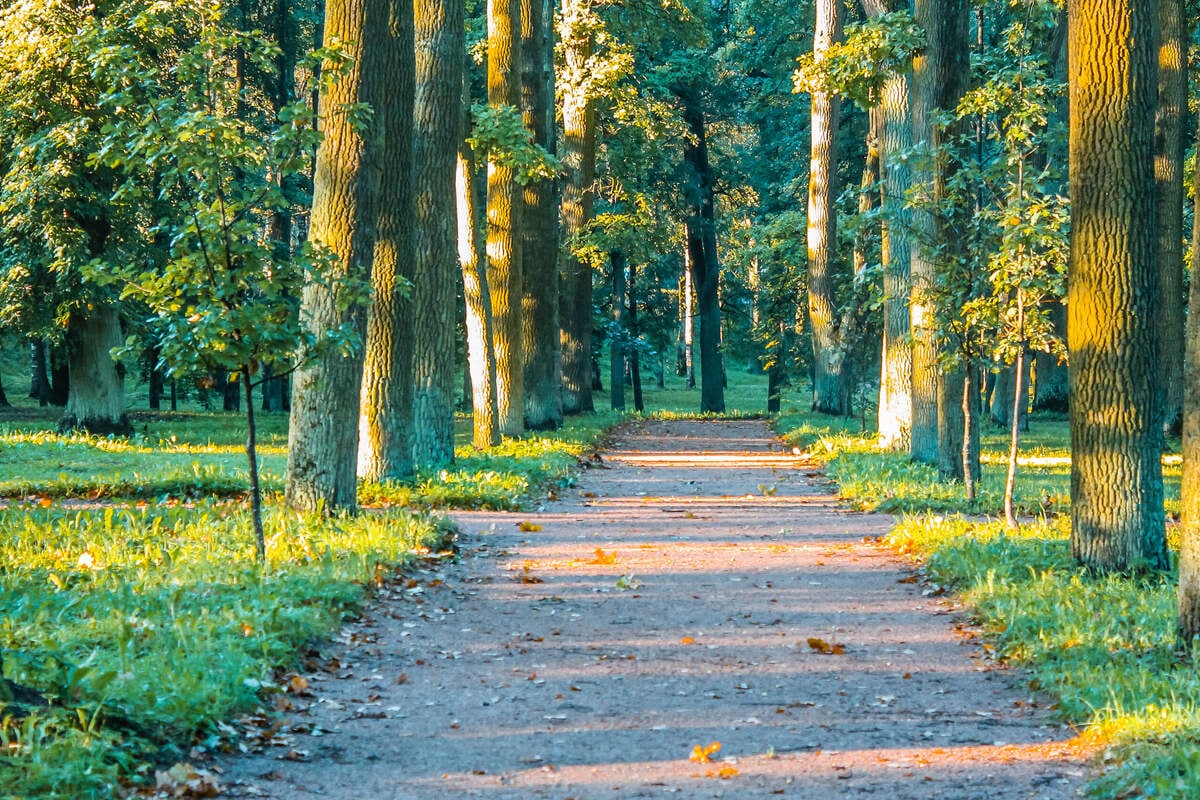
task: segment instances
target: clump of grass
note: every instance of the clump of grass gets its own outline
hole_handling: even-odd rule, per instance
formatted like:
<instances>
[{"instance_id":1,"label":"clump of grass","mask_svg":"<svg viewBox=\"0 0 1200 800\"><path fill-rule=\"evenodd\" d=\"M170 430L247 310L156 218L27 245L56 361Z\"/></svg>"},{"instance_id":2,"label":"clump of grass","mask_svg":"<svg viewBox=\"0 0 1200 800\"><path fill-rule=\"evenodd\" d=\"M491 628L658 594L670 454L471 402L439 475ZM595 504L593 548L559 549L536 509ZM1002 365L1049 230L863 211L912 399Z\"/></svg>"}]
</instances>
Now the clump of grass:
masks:
<instances>
[{"instance_id":1,"label":"clump of grass","mask_svg":"<svg viewBox=\"0 0 1200 800\"><path fill-rule=\"evenodd\" d=\"M143 505L71 511L56 507L17 507L0 510L0 604L6 611L0 630L7 679L41 691L57 705L0 723L0 741L9 756L0 762L0 785L8 796L68 797L107 796L116 785L115 776L132 779L138 757L170 742L188 744L218 733L217 721L256 708L272 687L272 669L294 662L301 646L327 634L360 606L368 587L420 554L441 546L449 531L444 522L427 515L397 512L328 519L274 509L267 514L268 565L255 564L247 511L240 504Z\"/></svg>"}]
</instances>

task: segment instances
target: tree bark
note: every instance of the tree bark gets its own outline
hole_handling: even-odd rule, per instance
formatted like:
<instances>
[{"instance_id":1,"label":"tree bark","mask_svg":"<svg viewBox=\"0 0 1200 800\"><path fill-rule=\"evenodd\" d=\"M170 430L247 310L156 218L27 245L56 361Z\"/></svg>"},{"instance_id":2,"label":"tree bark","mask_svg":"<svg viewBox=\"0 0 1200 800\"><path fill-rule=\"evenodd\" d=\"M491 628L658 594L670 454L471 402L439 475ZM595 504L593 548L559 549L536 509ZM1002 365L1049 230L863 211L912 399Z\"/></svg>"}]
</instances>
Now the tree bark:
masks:
<instances>
[{"instance_id":1,"label":"tree bark","mask_svg":"<svg viewBox=\"0 0 1200 800\"><path fill-rule=\"evenodd\" d=\"M460 130L456 185L457 193L458 251L463 281L468 363L472 395L473 446L480 450L497 445L501 442L496 389L496 364L493 332L494 328L485 265L486 261L479 242L477 172L473 152L464 140L470 124L466 101L467 88L464 81L464 101L460 115Z\"/></svg>"},{"instance_id":2,"label":"tree bark","mask_svg":"<svg viewBox=\"0 0 1200 800\"><path fill-rule=\"evenodd\" d=\"M524 187L522 263L523 297L522 327L524 363L524 426L531 430L556 430L563 422L562 356L559 311L559 210L557 184L554 180L536 180ZM554 7L549 0L522 0L522 113L536 143L553 154L556 150L554 87Z\"/></svg>"},{"instance_id":3,"label":"tree bark","mask_svg":"<svg viewBox=\"0 0 1200 800\"><path fill-rule=\"evenodd\" d=\"M627 288L626 292L628 299L627 307L628 329L631 346L627 347L627 355L634 400L634 410L640 413L645 411L640 369L640 356L637 344L639 334L637 310L637 269L635 264L630 264L628 271Z\"/></svg>"},{"instance_id":4,"label":"tree bark","mask_svg":"<svg viewBox=\"0 0 1200 800\"><path fill-rule=\"evenodd\" d=\"M1065 413L1069 408L1069 370L1066 362L1056 355L1039 351L1035 353L1034 368L1034 391L1033 410ZM1066 341L1066 307L1059 301L1053 301L1049 314L1055 333L1062 341Z\"/></svg>"},{"instance_id":5,"label":"tree bark","mask_svg":"<svg viewBox=\"0 0 1200 800\"><path fill-rule=\"evenodd\" d=\"M66 344L70 388L63 417L59 424L60 431L81 430L98 435L127 435L133 432L126 413L122 381L110 351L124 343L119 316L115 307L106 303L93 303L84 311L72 313L67 323Z\"/></svg>"},{"instance_id":6,"label":"tree bark","mask_svg":"<svg viewBox=\"0 0 1200 800\"><path fill-rule=\"evenodd\" d=\"M492 306L500 431L505 435L516 436L523 432L524 404L521 299L523 293L521 216L523 193L512 168L489 160L487 179L487 278ZM488 102L492 107L507 106L520 108L520 0L488 0L488 61L487 78Z\"/></svg>"},{"instance_id":7,"label":"tree bark","mask_svg":"<svg viewBox=\"0 0 1200 800\"><path fill-rule=\"evenodd\" d=\"M1180 645L1194 651L1196 637L1200 635L1200 313L1187 314L1186 327L1185 389L1183 408L1182 445L1183 465L1182 469L1178 601L1178 626ZM1193 275L1200 275L1200 172L1193 180L1194 195L1191 268ZM1192 280L1189 289L1189 308L1200 309L1200 280ZM1195 139L1200 146L1200 126Z\"/></svg>"},{"instance_id":8,"label":"tree bark","mask_svg":"<svg viewBox=\"0 0 1200 800\"><path fill-rule=\"evenodd\" d=\"M388 0L388 18L377 67L386 78L376 102L375 121L380 127L379 182L374 209L376 238L373 252L371 278L374 299L368 310L361 382L357 476L364 481L404 480L414 473L412 446L413 437L414 357L415 341L422 336L438 336L437 330L422 328L416 317L419 308L408 288L413 285L413 246L415 238L413 195L413 105L415 72L412 0Z\"/></svg>"},{"instance_id":9,"label":"tree bark","mask_svg":"<svg viewBox=\"0 0 1200 800\"><path fill-rule=\"evenodd\" d=\"M958 409L957 392L939 393L938 361L933 290L936 282L937 268L931 247L949 241L941 236L942 222L934 211L944 196L946 183L945 159L932 157L946 142L946 130L933 122L938 111L955 109L969 79L968 8L967 0L915 0L914 17L926 35L926 49L914 59L910 103L913 144L923 152L912 172L912 184L932 188L931 207L913 213L913 226L919 243L911 249L911 270L910 320L912 347L912 421L909 450L915 460L933 464L959 463L956 457L939 449L961 441L961 435L939 429L939 424L951 424L962 419L957 412L939 408L942 400L954 396L953 407Z\"/></svg>"},{"instance_id":10,"label":"tree bark","mask_svg":"<svg viewBox=\"0 0 1200 800\"><path fill-rule=\"evenodd\" d=\"M458 273L456 183L465 52L462 33L465 13L463 0L415 0L416 82L413 122L414 139L415 217L414 277L411 300L412 326L420 334L414 337L412 453L415 464L446 465L454 461L454 432L456 301Z\"/></svg>"},{"instance_id":11,"label":"tree bark","mask_svg":"<svg viewBox=\"0 0 1200 800\"><path fill-rule=\"evenodd\" d=\"M811 94L811 150L807 215L808 282L808 307L813 358L812 410L823 413L839 415L845 412L844 369L845 352L839 337L832 276L836 238L836 218L838 138L841 110L840 98L832 93L817 90ZM820 64L830 46L839 42L842 34L842 0L817 0L813 50L815 61Z\"/></svg>"},{"instance_id":12,"label":"tree bark","mask_svg":"<svg viewBox=\"0 0 1200 800\"><path fill-rule=\"evenodd\" d=\"M688 186L689 204L686 233L689 265L696 292L699 322L701 389L701 413L725 413L724 374L720 345L719 266L717 253L711 165L709 161L703 111L696 90L687 90L682 94L684 119L693 137L685 146L685 159L692 169L692 185Z\"/></svg>"},{"instance_id":13,"label":"tree bark","mask_svg":"<svg viewBox=\"0 0 1200 800\"><path fill-rule=\"evenodd\" d=\"M613 326L613 332L610 338L610 397L611 409L624 411L625 405L624 383L625 369L625 256L616 250L610 253L611 281L611 299Z\"/></svg>"},{"instance_id":14,"label":"tree bark","mask_svg":"<svg viewBox=\"0 0 1200 800\"><path fill-rule=\"evenodd\" d=\"M379 68L378 52L388 20L389 0L330 0L326 5L323 40L342 42L353 62L348 71L338 76L320 97L320 115L324 137L317 154L309 240L334 255L332 280L308 283L303 290L300 317L309 334L319 339L329 331L347 326L361 337L365 334L365 308L347 295L347 282L362 283L370 279L375 248L376 208L385 111L363 128L357 128L342 110L347 104L379 102L381 87L394 78ZM335 347L304 355L304 364L294 373L289 432L289 453L285 494L287 505L298 510L330 512L355 509L359 406L363 362L361 354L346 354Z\"/></svg>"},{"instance_id":15,"label":"tree bark","mask_svg":"<svg viewBox=\"0 0 1200 800\"><path fill-rule=\"evenodd\" d=\"M1159 340L1161 345L1159 373L1163 407L1163 425L1166 432L1179 434L1183 400L1184 312L1182 232L1184 196L1183 175L1185 148L1184 121L1187 110L1187 51L1183 0L1159 0L1160 43L1158 60L1159 82L1155 137L1155 176L1157 185L1158 245L1160 284Z\"/></svg>"},{"instance_id":16,"label":"tree bark","mask_svg":"<svg viewBox=\"0 0 1200 800\"><path fill-rule=\"evenodd\" d=\"M1154 169L1154 119L1157 96L1156 5L1123 0L1070 0L1069 9L1071 244L1068 295L1068 343L1071 356L1071 542L1073 555L1086 566L1099 571L1154 569L1167 567L1161 464L1161 416L1158 379L1159 351L1156 319L1160 294Z\"/></svg>"},{"instance_id":17,"label":"tree bark","mask_svg":"<svg viewBox=\"0 0 1200 800\"><path fill-rule=\"evenodd\" d=\"M49 373L47 362L47 349L45 340L39 337L30 340L31 378L31 387L28 397L39 400L39 406L45 407L50 399L51 389Z\"/></svg>"}]
</instances>

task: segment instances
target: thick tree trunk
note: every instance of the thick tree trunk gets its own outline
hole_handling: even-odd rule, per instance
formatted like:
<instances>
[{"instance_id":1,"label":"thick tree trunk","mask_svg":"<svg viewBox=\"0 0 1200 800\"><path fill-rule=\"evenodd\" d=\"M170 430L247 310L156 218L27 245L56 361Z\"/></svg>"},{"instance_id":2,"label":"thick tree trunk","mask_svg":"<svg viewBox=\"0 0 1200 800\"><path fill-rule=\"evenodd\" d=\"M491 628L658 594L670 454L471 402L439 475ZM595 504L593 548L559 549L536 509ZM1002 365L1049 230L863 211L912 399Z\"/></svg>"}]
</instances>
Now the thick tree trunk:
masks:
<instances>
[{"instance_id":1,"label":"thick tree trunk","mask_svg":"<svg viewBox=\"0 0 1200 800\"><path fill-rule=\"evenodd\" d=\"M559 310L559 210L556 181L536 179L524 188L522 264L523 293L522 348L524 355L524 425L530 430L555 430L563 423L562 355ZM556 11L549 0L522 0L522 113L536 143L551 153L556 153L554 89L554 39L552 25Z\"/></svg>"},{"instance_id":2,"label":"thick tree trunk","mask_svg":"<svg viewBox=\"0 0 1200 800\"><path fill-rule=\"evenodd\" d=\"M943 480L964 480L964 460L962 456L965 439L965 423L962 399L964 395L965 369L957 369L938 374L938 473Z\"/></svg>"},{"instance_id":3,"label":"thick tree trunk","mask_svg":"<svg viewBox=\"0 0 1200 800\"><path fill-rule=\"evenodd\" d=\"M593 323L591 266L574 255L573 249L593 217L595 166L595 125L591 83L591 63L594 45L593 13L590 0L563 0L560 27L562 31L564 72L560 79L562 126L562 161L564 169L561 204L564 245L562 252L563 277L560 311L564 413L592 412L591 356Z\"/></svg>"},{"instance_id":4,"label":"thick tree trunk","mask_svg":"<svg viewBox=\"0 0 1200 800\"><path fill-rule=\"evenodd\" d=\"M50 348L49 358L50 368L50 390L49 401L50 405L62 407L67 404L70 392L70 379L69 360L66 347L62 344Z\"/></svg>"},{"instance_id":5,"label":"thick tree trunk","mask_svg":"<svg viewBox=\"0 0 1200 800\"><path fill-rule=\"evenodd\" d=\"M813 358L812 409L821 413L844 414L844 368L845 354L839 334L832 276L836 238L837 146L841 107L840 98L832 93L818 91L811 94L811 150L807 215L808 281L808 307ZM842 0L817 0L813 50L815 61L820 64L830 46L840 41L842 32Z\"/></svg>"},{"instance_id":6,"label":"thick tree trunk","mask_svg":"<svg viewBox=\"0 0 1200 800\"><path fill-rule=\"evenodd\" d=\"M683 116L693 136L685 147L685 158L692 170L687 225L688 262L696 292L699 321L701 388L701 412L724 413L724 371L720 347L719 264L717 256L712 177L708 154L703 110L699 98L693 90L683 93Z\"/></svg>"},{"instance_id":7,"label":"thick tree trunk","mask_svg":"<svg viewBox=\"0 0 1200 800\"><path fill-rule=\"evenodd\" d=\"M110 351L124 343L119 316L113 305L97 303L89 306L86 312L72 313L67 324L66 339L67 359L70 378L70 389L63 418L59 424L60 431L80 430L99 435L127 435L133 432L127 417L122 381Z\"/></svg>"},{"instance_id":8,"label":"thick tree trunk","mask_svg":"<svg viewBox=\"0 0 1200 800\"><path fill-rule=\"evenodd\" d=\"M613 334L610 338L610 398L611 408L615 410L625 410L624 386L625 382L625 290L625 256L616 250L610 254L611 280L611 300L613 325Z\"/></svg>"},{"instance_id":9,"label":"thick tree trunk","mask_svg":"<svg viewBox=\"0 0 1200 800\"><path fill-rule=\"evenodd\" d=\"M468 364L472 394L473 446L481 450L499 444L501 440L496 389L496 367L490 294L488 288L484 254L480 245L479 227L477 223L478 197L475 163L471 147L465 143L469 114L465 102L460 115L461 128L456 180L457 198L458 252L463 281ZM465 101L466 87L464 82L463 92Z\"/></svg>"},{"instance_id":10,"label":"thick tree trunk","mask_svg":"<svg viewBox=\"0 0 1200 800\"><path fill-rule=\"evenodd\" d=\"M49 372L47 362L47 349L45 340L39 337L30 341L31 375L31 385L28 397L39 400L39 406L46 406L50 400L51 388Z\"/></svg>"},{"instance_id":11,"label":"thick tree trunk","mask_svg":"<svg viewBox=\"0 0 1200 800\"><path fill-rule=\"evenodd\" d=\"M1071 355L1071 541L1073 554L1085 566L1098 570L1135 570L1168 566L1164 526L1157 314L1159 299L1157 220L1153 164L1154 114L1157 98L1156 4L1119 0L1073 0L1069 5L1071 242L1068 297L1068 342Z\"/></svg>"},{"instance_id":12,"label":"thick tree trunk","mask_svg":"<svg viewBox=\"0 0 1200 800\"><path fill-rule=\"evenodd\" d=\"M505 435L516 436L524 431L524 355L522 351L521 299L523 293L521 236L523 192L511 167L490 160L487 177L487 279L492 306L500 431ZM488 61L487 78L488 102L492 107L507 106L518 108L520 104L520 0L487 0L488 33Z\"/></svg>"},{"instance_id":13,"label":"thick tree trunk","mask_svg":"<svg viewBox=\"0 0 1200 800\"><path fill-rule=\"evenodd\" d=\"M1162 397L1164 431L1176 434L1180 431L1183 399L1184 309L1182 234L1184 197L1183 174L1185 147L1184 120L1187 110L1187 44L1183 0L1158 0L1161 43L1159 53L1159 85L1156 123L1155 176L1157 185L1158 247L1160 282L1159 340L1161 345L1159 374Z\"/></svg>"},{"instance_id":14,"label":"thick tree trunk","mask_svg":"<svg viewBox=\"0 0 1200 800\"><path fill-rule=\"evenodd\" d=\"M415 0L416 82L413 122L414 140L415 236L411 326L420 334L414 337L412 454L416 464L447 465L454 461L456 297L458 274L456 183L465 52L462 33L465 13L463 0Z\"/></svg>"},{"instance_id":15,"label":"thick tree trunk","mask_svg":"<svg viewBox=\"0 0 1200 800\"><path fill-rule=\"evenodd\" d=\"M379 57L388 20L389 0L330 0L326 5L323 40L340 42L353 61L349 70L337 77L320 97L323 140L317 154L309 239L335 255L332 280L308 283L303 290L300 320L315 338L344 325L365 336L365 308L346 297L346 282L362 283L370 278L375 249L380 159L386 104L376 107L377 116L363 129L341 110L348 104L380 102L382 86L391 84L398 76L384 74ZM289 433L289 453L285 494L288 505L299 510L330 512L355 509L359 406L363 362L360 354L347 355L334 347L319 353L307 353L300 369L294 374Z\"/></svg>"},{"instance_id":16,"label":"thick tree trunk","mask_svg":"<svg viewBox=\"0 0 1200 800\"><path fill-rule=\"evenodd\" d=\"M1182 444L1183 465L1182 469L1178 601L1179 605L1178 624L1180 643L1186 648L1194 650L1196 637L1200 636L1200 314L1189 313L1186 322L1185 391L1183 409ZM1194 195L1191 268L1193 275L1200 275L1200 172L1193 180ZM1200 309L1200 280L1192 280L1189 289L1189 309ZM1196 140L1200 146L1200 128Z\"/></svg>"},{"instance_id":17,"label":"thick tree trunk","mask_svg":"<svg viewBox=\"0 0 1200 800\"><path fill-rule=\"evenodd\" d=\"M947 140L947 131L933 121L939 111L955 109L969 81L969 8L966 0L915 0L914 17L926 35L926 48L914 59L910 103L913 143L923 153L912 173L912 184L933 189L925 208L913 214L913 227L919 242L911 250L911 328L913 384L910 450L915 460L936 464L961 464L956 453L963 433L945 430L943 426L962 424L957 391L939 392L948 382L939 380L933 289L937 278L937 267L930 249L939 243L952 241L937 210L945 196L950 159L929 155L938 152ZM944 400L952 404L952 408L941 408ZM942 450L949 445L954 453ZM951 380L955 389L961 383Z\"/></svg>"},{"instance_id":18,"label":"thick tree trunk","mask_svg":"<svg viewBox=\"0 0 1200 800\"><path fill-rule=\"evenodd\" d=\"M374 300L368 311L361 383L357 475L365 481L402 480L413 475L413 371L415 339L440 335L436 328L425 328L413 318L420 310L407 288L413 279L413 246L415 238L413 195L413 105L415 73L412 0L389 0L389 16L378 67L387 78L375 112L375 121L380 127L379 187L375 207L376 233L371 276Z\"/></svg>"}]
</instances>

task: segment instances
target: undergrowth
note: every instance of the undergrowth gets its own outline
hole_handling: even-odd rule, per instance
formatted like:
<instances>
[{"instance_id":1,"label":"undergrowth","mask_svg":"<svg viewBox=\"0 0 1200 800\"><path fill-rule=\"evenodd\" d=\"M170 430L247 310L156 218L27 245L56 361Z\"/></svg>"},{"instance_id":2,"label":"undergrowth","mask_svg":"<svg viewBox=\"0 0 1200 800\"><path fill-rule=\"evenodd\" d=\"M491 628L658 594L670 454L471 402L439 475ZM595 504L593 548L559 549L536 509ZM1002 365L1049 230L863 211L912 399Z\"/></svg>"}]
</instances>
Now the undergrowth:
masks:
<instances>
[{"instance_id":1,"label":"undergrowth","mask_svg":"<svg viewBox=\"0 0 1200 800\"><path fill-rule=\"evenodd\" d=\"M1004 450L1003 433L992 431L984 438L982 491L976 503L963 500L961 484L939 482L934 468L913 463L905 455L879 451L869 437L849 435L838 425L826 427L815 417L791 418L786 437L827 462L827 474L839 484L841 494L857 507L909 513L885 540L893 548L919 559L928 580L957 591L972 611L996 657L1029 670L1032 688L1052 695L1059 713L1098 746L1102 768L1089 790L1096 797L1152 797L1191 800L1200 795L1200 658L1181 657L1175 644L1176 575L1091 575L1076 565L1069 548L1069 454L1065 421L1033 419L1033 431L1022 451L1016 500L1027 520L1016 532L987 517L999 513ZM1178 507L1178 457L1164 459L1169 513Z\"/></svg>"}]
</instances>

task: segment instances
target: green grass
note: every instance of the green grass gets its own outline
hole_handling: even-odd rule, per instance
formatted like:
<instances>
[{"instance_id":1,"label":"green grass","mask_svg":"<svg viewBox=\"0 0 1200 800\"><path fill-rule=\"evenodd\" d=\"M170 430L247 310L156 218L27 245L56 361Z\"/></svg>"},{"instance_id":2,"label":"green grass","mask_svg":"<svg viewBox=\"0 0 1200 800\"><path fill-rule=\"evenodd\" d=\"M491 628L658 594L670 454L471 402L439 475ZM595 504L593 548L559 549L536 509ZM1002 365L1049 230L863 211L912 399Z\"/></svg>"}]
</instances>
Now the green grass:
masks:
<instances>
[{"instance_id":1,"label":"green grass","mask_svg":"<svg viewBox=\"0 0 1200 800\"><path fill-rule=\"evenodd\" d=\"M1069 456L1066 420L1034 418L1022 448L1016 495L1019 507L1036 517L1014 532L986 516L999 513L1007 444L1006 431L987 430L983 442L984 472L980 499L966 504L960 484L938 482L934 471L901 455L877 450L869 437L846 434L843 423L831 424L812 415L794 414L781 419L789 438L824 458L844 497L858 507L909 513L887 538L887 544L920 560L927 580L958 592L984 631L989 650L999 658L1030 670L1032 688L1049 693L1063 719L1088 730L1085 736L1100 747L1102 771L1089 790L1097 797L1151 797L1189 799L1200 796L1200 658L1180 657L1175 644L1176 575L1093 576L1077 566L1069 551ZM1164 458L1168 512L1178 509L1180 463L1177 455Z\"/></svg>"},{"instance_id":2,"label":"green grass","mask_svg":"<svg viewBox=\"0 0 1200 800\"><path fill-rule=\"evenodd\" d=\"M272 509L267 514L269 566L254 564L248 515L240 504L206 503L107 507L80 510L24 505L0 510L0 605L7 610L0 629L7 678L43 692L59 705L24 718L7 717L0 727L8 757L0 761L0 791L10 797L108 797L123 782L135 779L141 760L171 761L194 742L214 747L223 735L217 722L253 708L280 689L274 679L278 666L295 666L300 647L329 633L363 601L367 588L419 555L442 546L448 529L438 518L406 512L364 514L355 518L323 519Z\"/></svg>"}]
</instances>

